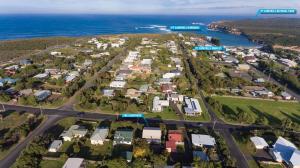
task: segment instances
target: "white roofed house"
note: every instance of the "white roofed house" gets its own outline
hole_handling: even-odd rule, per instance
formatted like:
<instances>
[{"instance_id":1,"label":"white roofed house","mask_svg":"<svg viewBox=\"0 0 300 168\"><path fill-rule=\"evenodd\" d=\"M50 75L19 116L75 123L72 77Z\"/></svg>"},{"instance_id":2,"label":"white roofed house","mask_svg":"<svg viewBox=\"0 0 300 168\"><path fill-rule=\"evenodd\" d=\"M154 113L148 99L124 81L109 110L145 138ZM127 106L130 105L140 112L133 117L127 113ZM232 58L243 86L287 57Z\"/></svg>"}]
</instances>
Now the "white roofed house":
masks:
<instances>
[{"instance_id":1,"label":"white roofed house","mask_svg":"<svg viewBox=\"0 0 300 168\"><path fill-rule=\"evenodd\" d=\"M85 168L85 166L84 159L82 158L68 158L68 159L65 163L62 168Z\"/></svg>"},{"instance_id":2,"label":"white roofed house","mask_svg":"<svg viewBox=\"0 0 300 168\"><path fill-rule=\"evenodd\" d=\"M284 100L291 100L292 98L292 97L289 93L285 92L281 92L281 95Z\"/></svg>"},{"instance_id":3,"label":"white roofed house","mask_svg":"<svg viewBox=\"0 0 300 168\"><path fill-rule=\"evenodd\" d=\"M284 162L292 168L299 168L300 166L300 152L296 146L291 142L287 140L282 137L279 137L273 146L269 151L274 160L278 162Z\"/></svg>"},{"instance_id":4,"label":"white roofed house","mask_svg":"<svg viewBox=\"0 0 300 168\"><path fill-rule=\"evenodd\" d=\"M63 144L62 140L54 140L51 144L48 150L48 152L58 152L58 151L62 145Z\"/></svg>"},{"instance_id":5,"label":"white roofed house","mask_svg":"<svg viewBox=\"0 0 300 168\"><path fill-rule=\"evenodd\" d=\"M184 110L186 115L190 116L194 116L198 114L200 114L201 116L202 111L201 107L197 99L185 97L184 99L185 105Z\"/></svg>"},{"instance_id":6,"label":"white roofed house","mask_svg":"<svg viewBox=\"0 0 300 168\"><path fill-rule=\"evenodd\" d=\"M169 107L169 100L159 100L161 99L157 96L155 96L153 100L153 106L152 111L155 112L162 112L164 107Z\"/></svg>"},{"instance_id":7,"label":"white roofed house","mask_svg":"<svg viewBox=\"0 0 300 168\"><path fill-rule=\"evenodd\" d=\"M254 145L256 149L263 149L268 147L268 144L267 143L263 138L255 136L256 137L251 137L250 139Z\"/></svg>"},{"instance_id":8,"label":"white roofed house","mask_svg":"<svg viewBox=\"0 0 300 168\"><path fill-rule=\"evenodd\" d=\"M90 139L91 143L91 144L96 145L103 145L105 140L108 135L109 129L107 128L103 128L100 127L96 128Z\"/></svg>"},{"instance_id":9,"label":"white roofed house","mask_svg":"<svg viewBox=\"0 0 300 168\"><path fill-rule=\"evenodd\" d=\"M83 64L84 67L90 67L93 63L93 61L89 59L85 59L84 63Z\"/></svg>"},{"instance_id":10,"label":"white roofed house","mask_svg":"<svg viewBox=\"0 0 300 168\"><path fill-rule=\"evenodd\" d=\"M192 140L192 144L197 147L214 147L216 144L215 138L211 137L210 135L196 134L192 134L191 136Z\"/></svg>"},{"instance_id":11,"label":"white roofed house","mask_svg":"<svg viewBox=\"0 0 300 168\"><path fill-rule=\"evenodd\" d=\"M81 126L77 125L72 125L68 130L63 132L60 136L61 137L62 137L64 141L72 141L73 138L79 138L83 137L87 134L88 130Z\"/></svg>"},{"instance_id":12,"label":"white roofed house","mask_svg":"<svg viewBox=\"0 0 300 168\"><path fill-rule=\"evenodd\" d=\"M160 128L152 127L144 127L143 132L142 138L147 140L148 143L155 143L159 144L161 143L161 139L162 133Z\"/></svg>"},{"instance_id":13,"label":"white roofed house","mask_svg":"<svg viewBox=\"0 0 300 168\"><path fill-rule=\"evenodd\" d=\"M65 78L65 82L68 83L69 83L73 81L78 77L80 76L80 75L78 71L73 71L69 73L68 74Z\"/></svg>"},{"instance_id":14,"label":"white roofed house","mask_svg":"<svg viewBox=\"0 0 300 168\"><path fill-rule=\"evenodd\" d=\"M34 76L33 78L35 78L40 80L44 80L48 78L49 78L49 73L45 72L46 73L41 73Z\"/></svg>"},{"instance_id":15,"label":"white roofed house","mask_svg":"<svg viewBox=\"0 0 300 168\"><path fill-rule=\"evenodd\" d=\"M126 84L126 81L113 81L110 83L110 87L113 88L124 88Z\"/></svg>"},{"instance_id":16,"label":"white roofed house","mask_svg":"<svg viewBox=\"0 0 300 168\"><path fill-rule=\"evenodd\" d=\"M42 101L49 97L51 95L51 91L49 90L40 90L42 91L38 91L34 93L34 95L38 101Z\"/></svg>"}]
</instances>

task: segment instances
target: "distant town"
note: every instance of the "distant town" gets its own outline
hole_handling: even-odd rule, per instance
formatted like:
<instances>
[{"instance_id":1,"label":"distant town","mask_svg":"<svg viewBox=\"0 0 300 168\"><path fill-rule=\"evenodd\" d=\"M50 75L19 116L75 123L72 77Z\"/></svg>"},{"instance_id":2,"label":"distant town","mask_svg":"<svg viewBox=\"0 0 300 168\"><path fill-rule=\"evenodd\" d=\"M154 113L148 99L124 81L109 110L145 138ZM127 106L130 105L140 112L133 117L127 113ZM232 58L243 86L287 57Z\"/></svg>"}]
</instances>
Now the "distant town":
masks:
<instances>
[{"instance_id":1,"label":"distant town","mask_svg":"<svg viewBox=\"0 0 300 168\"><path fill-rule=\"evenodd\" d=\"M5 62L0 67L0 133L0 167L83 168L113 167L220 167L261 168L282 167L295 168L300 167L300 103L300 54L294 51L280 49L274 50L264 46L256 47L246 47L224 46L225 50L215 51L198 51L193 49L198 46L221 46L220 41L212 37L188 33L172 33L168 34L135 34L86 37L77 38L70 44L47 48L27 57Z\"/></svg>"}]
</instances>

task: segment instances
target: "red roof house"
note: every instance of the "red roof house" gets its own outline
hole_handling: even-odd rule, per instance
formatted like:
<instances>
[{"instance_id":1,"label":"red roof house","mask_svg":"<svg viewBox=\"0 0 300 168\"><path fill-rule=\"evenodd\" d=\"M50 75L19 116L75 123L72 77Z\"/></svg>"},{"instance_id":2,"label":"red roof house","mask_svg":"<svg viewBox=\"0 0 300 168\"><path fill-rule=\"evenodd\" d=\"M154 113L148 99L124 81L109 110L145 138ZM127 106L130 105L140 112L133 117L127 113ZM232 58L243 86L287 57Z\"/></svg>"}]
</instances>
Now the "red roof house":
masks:
<instances>
[{"instance_id":1,"label":"red roof house","mask_svg":"<svg viewBox=\"0 0 300 168\"><path fill-rule=\"evenodd\" d=\"M176 152L177 150L177 145L182 145L184 144L183 140L182 131L180 130L170 130L168 133L168 141L166 141L166 148L168 152Z\"/></svg>"}]
</instances>

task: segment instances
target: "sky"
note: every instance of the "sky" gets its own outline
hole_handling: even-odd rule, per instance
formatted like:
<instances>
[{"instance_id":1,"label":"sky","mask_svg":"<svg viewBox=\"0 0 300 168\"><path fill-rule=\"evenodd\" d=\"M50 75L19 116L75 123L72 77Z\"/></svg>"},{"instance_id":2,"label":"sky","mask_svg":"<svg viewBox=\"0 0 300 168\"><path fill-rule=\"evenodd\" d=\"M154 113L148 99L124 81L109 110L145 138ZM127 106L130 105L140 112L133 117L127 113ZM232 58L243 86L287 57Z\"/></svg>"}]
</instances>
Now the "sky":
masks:
<instances>
[{"instance_id":1,"label":"sky","mask_svg":"<svg viewBox=\"0 0 300 168\"><path fill-rule=\"evenodd\" d=\"M0 13L10 14L23 13L43 13L50 14L48 13L61 14L176 14L199 15L197 14L206 15L219 15L223 14L230 15L254 15L258 9L265 8L293 8L298 10L298 16L300 11L300 0L0 0Z\"/></svg>"}]
</instances>

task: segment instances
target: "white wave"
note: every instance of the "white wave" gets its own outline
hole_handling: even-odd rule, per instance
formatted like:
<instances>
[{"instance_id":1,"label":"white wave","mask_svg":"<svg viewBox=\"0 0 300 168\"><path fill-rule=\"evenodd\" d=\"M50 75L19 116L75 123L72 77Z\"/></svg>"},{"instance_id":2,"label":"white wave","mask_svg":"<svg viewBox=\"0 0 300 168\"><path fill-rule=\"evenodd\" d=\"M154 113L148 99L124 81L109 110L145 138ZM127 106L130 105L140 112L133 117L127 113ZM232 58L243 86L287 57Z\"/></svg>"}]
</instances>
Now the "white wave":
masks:
<instances>
[{"instance_id":1,"label":"white wave","mask_svg":"<svg viewBox=\"0 0 300 168\"><path fill-rule=\"evenodd\" d=\"M192 25L206 25L204 23L200 22L193 22Z\"/></svg>"}]
</instances>

